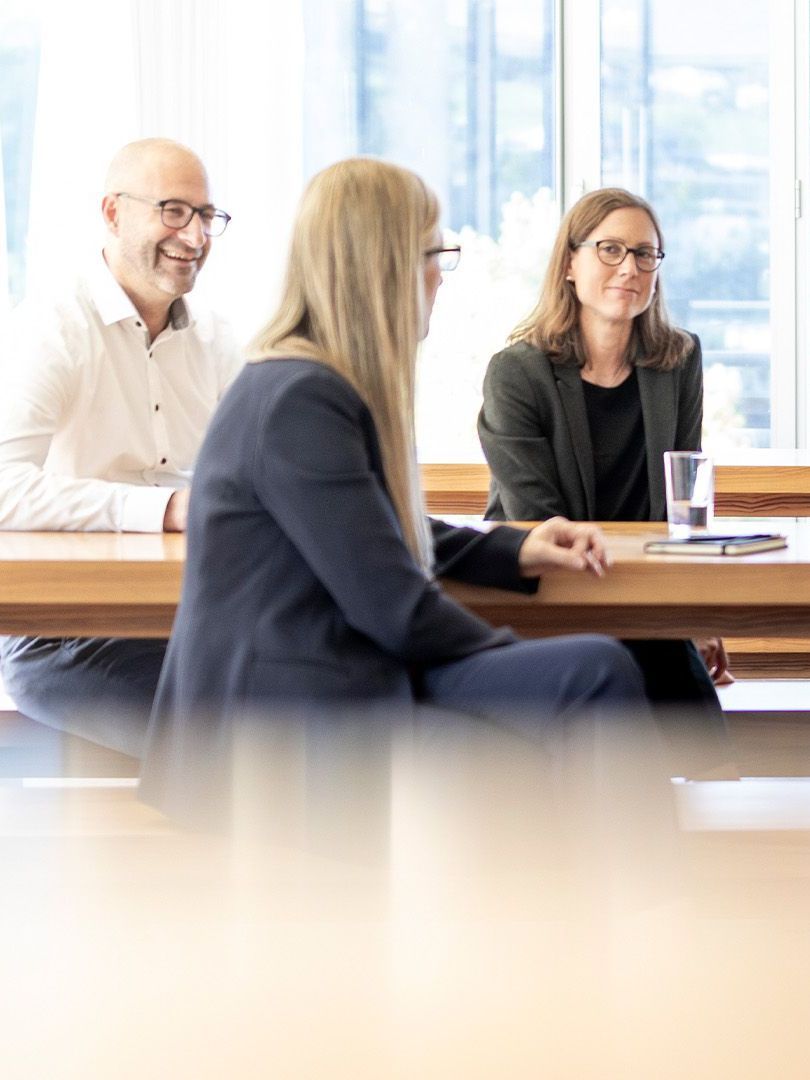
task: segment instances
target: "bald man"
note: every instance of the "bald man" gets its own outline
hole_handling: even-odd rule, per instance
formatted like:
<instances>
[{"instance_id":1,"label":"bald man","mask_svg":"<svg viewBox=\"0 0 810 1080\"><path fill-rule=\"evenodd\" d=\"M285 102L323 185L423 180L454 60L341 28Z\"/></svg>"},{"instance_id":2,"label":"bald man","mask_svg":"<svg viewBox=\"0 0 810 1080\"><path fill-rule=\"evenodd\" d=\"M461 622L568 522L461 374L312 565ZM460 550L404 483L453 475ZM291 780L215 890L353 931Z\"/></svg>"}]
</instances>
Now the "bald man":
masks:
<instances>
[{"instance_id":1,"label":"bald man","mask_svg":"<svg viewBox=\"0 0 810 1080\"><path fill-rule=\"evenodd\" d=\"M206 170L195 153L172 140L150 139L129 144L117 153L108 170L101 207L107 238L96 262L60 296L47 303L24 302L12 315L2 351L4 399L0 403L0 528L26 530L86 530L152 532L185 530L190 474L207 424L226 387L242 365L240 351L226 324L211 314L191 308L184 298L194 286L215 237L224 231L230 216L213 205ZM0 666L5 687L21 711L35 719L138 756L166 643L155 640L6 638L0 647Z\"/></svg>"}]
</instances>

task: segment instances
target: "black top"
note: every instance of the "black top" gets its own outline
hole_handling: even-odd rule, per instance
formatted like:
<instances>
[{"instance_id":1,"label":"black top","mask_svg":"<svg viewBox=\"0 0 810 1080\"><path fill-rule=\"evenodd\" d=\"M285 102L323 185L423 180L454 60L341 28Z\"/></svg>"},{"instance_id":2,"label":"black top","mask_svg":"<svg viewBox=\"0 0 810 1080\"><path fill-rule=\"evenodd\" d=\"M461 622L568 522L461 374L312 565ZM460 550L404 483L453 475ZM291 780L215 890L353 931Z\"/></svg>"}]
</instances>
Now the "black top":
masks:
<instances>
[{"instance_id":1,"label":"black top","mask_svg":"<svg viewBox=\"0 0 810 1080\"><path fill-rule=\"evenodd\" d=\"M650 502L644 424L637 375L634 368L630 375L616 387L602 387L583 380L582 384L594 458L596 509L596 521L642 521L650 519Z\"/></svg>"}]
</instances>

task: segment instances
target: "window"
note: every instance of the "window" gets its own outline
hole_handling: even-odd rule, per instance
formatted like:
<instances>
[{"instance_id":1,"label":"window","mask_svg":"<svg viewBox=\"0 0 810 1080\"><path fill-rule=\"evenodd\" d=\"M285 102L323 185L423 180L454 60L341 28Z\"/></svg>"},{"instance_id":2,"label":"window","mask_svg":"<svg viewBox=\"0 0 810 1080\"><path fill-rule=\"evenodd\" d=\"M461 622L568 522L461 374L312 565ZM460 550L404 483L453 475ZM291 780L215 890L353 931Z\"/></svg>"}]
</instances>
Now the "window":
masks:
<instances>
[{"instance_id":1,"label":"window","mask_svg":"<svg viewBox=\"0 0 810 1080\"><path fill-rule=\"evenodd\" d=\"M132 137L159 133L185 140L201 151L213 175L218 200L235 218L200 284L247 339L267 316L283 265L289 223L303 182L318 168L350 153L376 154L417 169L441 197L445 229L464 247L460 268L445 278L420 360L418 434L421 460L482 460L474 426L486 364L534 302L561 213L587 188L619 183L647 195L661 217L668 249L662 280L674 320L701 336L705 353L707 447L806 445L810 368L804 361L807 297L806 216L796 219L793 205L810 164L810 15L805 4L766 0L669 3L665 0L298 0L256 8L246 0L88 1L99 24L114 21L115 51L98 49L65 5L8 0L0 17L0 208L0 301L19 298L43 269L75 264L78 238L96 236L83 215L97 211L97 184L112 150ZM93 110L93 125L72 123ZM97 87L112 85L118 93L99 96Z\"/></svg>"},{"instance_id":2,"label":"window","mask_svg":"<svg viewBox=\"0 0 810 1080\"><path fill-rule=\"evenodd\" d=\"M707 443L716 446L766 446L771 444L770 360L770 92L768 3L754 0L741 7L732 0L707 4L699 0L685 0L676 6L661 0L602 0L602 183L624 186L645 196L656 209L666 236L667 257L662 274L670 313L677 324L699 334L703 345Z\"/></svg>"},{"instance_id":3,"label":"window","mask_svg":"<svg viewBox=\"0 0 810 1080\"><path fill-rule=\"evenodd\" d=\"M5 4L0 17L0 137L0 309L8 296L11 301L19 300L24 293L26 262L26 240L29 212L30 182L39 57L39 27L37 19L30 14L28 4Z\"/></svg>"},{"instance_id":4,"label":"window","mask_svg":"<svg viewBox=\"0 0 810 1080\"><path fill-rule=\"evenodd\" d=\"M521 0L360 0L336 5L332 0L306 0L305 146L307 174L348 153L371 154L404 164L421 174L440 197L446 231L464 247L460 268L445 277L433 316L431 333L420 358L418 441L422 460L476 460L482 457L475 430L484 371L491 354L504 346L506 335L532 305L558 217L555 199L557 159L554 4L550 1L528 4ZM324 84L341 92L323 94Z\"/></svg>"}]
</instances>

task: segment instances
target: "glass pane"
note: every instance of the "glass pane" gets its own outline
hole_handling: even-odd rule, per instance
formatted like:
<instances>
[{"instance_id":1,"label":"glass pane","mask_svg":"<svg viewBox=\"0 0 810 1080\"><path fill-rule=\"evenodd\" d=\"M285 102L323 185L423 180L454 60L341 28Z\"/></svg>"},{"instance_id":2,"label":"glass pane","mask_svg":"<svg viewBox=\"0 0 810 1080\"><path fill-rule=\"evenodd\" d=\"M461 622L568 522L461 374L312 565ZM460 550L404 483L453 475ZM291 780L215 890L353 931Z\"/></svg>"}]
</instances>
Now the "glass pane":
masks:
<instances>
[{"instance_id":1,"label":"glass pane","mask_svg":"<svg viewBox=\"0 0 810 1080\"><path fill-rule=\"evenodd\" d=\"M5 240L5 251L0 251L0 265L7 280L0 281L0 307L6 292L13 302L22 297L25 285L25 241L27 232L34 122L37 88L40 37L38 19L25 10L31 5L8 3L0 13L0 245Z\"/></svg>"},{"instance_id":2,"label":"glass pane","mask_svg":"<svg viewBox=\"0 0 810 1080\"><path fill-rule=\"evenodd\" d=\"M603 184L624 186L647 197L659 215L665 235L667 256L661 278L673 321L700 336L703 345L705 378L705 442L707 447L770 446L769 195L769 32L767 0L751 0L743 6L734 0L684 0L676 5L664 0L602 0Z\"/></svg>"},{"instance_id":3,"label":"glass pane","mask_svg":"<svg viewBox=\"0 0 810 1080\"><path fill-rule=\"evenodd\" d=\"M492 353L503 347L508 333L533 305L558 218L554 195L555 158L554 41L552 0L531 4L516 0L306 0L305 17L308 76L305 97L305 160L308 173L348 153L372 154L408 166L424 177L440 198L447 237L460 241L464 250L459 268L445 276L420 362L418 436L422 461L482 459L475 429L484 371ZM325 101L323 85L332 85L336 92Z\"/></svg>"}]
</instances>

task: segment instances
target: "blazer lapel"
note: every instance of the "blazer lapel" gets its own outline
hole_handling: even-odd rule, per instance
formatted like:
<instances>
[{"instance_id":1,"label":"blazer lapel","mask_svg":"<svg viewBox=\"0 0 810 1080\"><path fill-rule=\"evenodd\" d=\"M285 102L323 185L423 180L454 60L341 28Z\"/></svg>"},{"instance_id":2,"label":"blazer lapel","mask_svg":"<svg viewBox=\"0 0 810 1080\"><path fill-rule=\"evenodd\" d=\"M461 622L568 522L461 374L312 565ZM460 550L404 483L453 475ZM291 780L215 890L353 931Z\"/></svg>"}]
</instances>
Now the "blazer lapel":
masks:
<instances>
[{"instance_id":1,"label":"blazer lapel","mask_svg":"<svg viewBox=\"0 0 810 1080\"><path fill-rule=\"evenodd\" d=\"M675 378L672 372L660 371L645 367L636 367L645 434L650 502L651 520L666 520L666 505L663 460L663 453L674 448L676 431L677 409Z\"/></svg>"},{"instance_id":2,"label":"blazer lapel","mask_svg":"<svg viewBox=\"0 0 810 1080\"><path fill-rule=\"evenodd\" d=\"M553 370L563 410L568 427L573 455L579 475L586 502L584 520L593 520L596 512L595 493L595 476L592 446L579 368L573 365L563 364L554 364Z\"/></svg>"}]
</instances>

